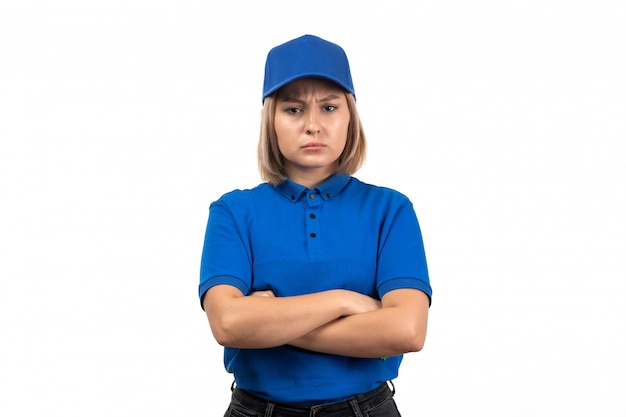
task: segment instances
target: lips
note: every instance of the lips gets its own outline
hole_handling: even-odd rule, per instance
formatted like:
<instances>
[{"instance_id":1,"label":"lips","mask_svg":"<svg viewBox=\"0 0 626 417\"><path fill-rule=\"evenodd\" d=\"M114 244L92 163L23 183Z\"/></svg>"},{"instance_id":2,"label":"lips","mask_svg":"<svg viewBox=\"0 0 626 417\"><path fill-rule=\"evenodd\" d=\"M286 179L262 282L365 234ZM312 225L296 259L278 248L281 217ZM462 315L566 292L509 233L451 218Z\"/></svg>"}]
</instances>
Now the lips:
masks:
<instances>
[{"instance_id":1,"label":"lips","mask_svg":"<svg viewBox=\"0 0 626 417\"><path fill-rule=\"evenodd\" d=\"M324 148L326 145L322 143L318 142L310 142L301 147L307 150L318 150Z\"/></svg>"}]
</instances>

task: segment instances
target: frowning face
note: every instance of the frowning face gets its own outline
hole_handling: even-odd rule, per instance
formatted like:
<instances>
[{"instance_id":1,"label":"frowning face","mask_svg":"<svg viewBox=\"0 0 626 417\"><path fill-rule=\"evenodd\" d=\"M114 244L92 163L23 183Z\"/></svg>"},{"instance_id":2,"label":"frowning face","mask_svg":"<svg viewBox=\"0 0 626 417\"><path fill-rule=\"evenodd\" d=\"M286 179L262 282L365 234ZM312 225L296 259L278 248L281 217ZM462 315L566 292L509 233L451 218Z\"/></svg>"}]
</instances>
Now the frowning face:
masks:
<instances>
[{"instance_id":1,"label":"frowning face","mask_svg":"<svg viewBox=\"0 0 626 417\"><path fill-rule=\"evenodd\" d=\"M284 158L285 173L292 181L311 188L317 185L336 172L338 159L346 146L350 114L344 90L334 83L320 79L306 78L291 82L279 90L276 97L277 102L274 123L279 150Z\"/></svg>"}]
</instances>

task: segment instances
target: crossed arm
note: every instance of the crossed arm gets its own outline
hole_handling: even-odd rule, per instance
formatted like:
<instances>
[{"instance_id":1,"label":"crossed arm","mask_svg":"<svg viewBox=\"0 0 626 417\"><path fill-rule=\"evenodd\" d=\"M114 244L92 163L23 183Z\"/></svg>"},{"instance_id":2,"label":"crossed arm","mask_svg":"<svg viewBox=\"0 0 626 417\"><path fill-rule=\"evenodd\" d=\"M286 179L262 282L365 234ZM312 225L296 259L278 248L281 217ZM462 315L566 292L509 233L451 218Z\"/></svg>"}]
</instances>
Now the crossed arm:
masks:
<instances>
[{"instance_id":1,"label":"crossed arm","mask_svg":"<svg viewBox=\"0 0 626 417\"><path fill-rule=\"evenodd\" d=\"M207 291L204 300L204 307L214 336L220 345L241 348L268 348L288 344L313 351L355 357L373 357L392 356L422 349L426 335L429 299L425 293L412 289L397 289L385 294L381 301L356 292L345 290L333 290L291 297L275 297L271 291L258 292L246 297L237 288L226 285L218 285Z\"/></svg>"}]
</instances>

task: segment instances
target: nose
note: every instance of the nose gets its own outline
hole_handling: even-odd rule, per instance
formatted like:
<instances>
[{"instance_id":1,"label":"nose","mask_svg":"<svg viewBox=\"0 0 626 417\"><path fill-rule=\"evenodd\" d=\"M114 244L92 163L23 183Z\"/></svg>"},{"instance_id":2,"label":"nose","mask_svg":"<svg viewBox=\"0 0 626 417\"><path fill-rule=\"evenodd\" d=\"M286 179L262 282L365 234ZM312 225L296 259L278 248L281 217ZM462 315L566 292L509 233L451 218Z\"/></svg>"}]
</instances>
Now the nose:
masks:
<instances>
[{"instance_id":1,"label":"nose","mask_svg":"<svg viewBox=\"0 0 626 417\"><path fill-rule=\"evenodd\" d=\"M319 133L320 131L320 127L318 117L315 113L316 112L309 112L307 121L306 132L307 135L314 135Z\"/></svg>"}]
</instances>

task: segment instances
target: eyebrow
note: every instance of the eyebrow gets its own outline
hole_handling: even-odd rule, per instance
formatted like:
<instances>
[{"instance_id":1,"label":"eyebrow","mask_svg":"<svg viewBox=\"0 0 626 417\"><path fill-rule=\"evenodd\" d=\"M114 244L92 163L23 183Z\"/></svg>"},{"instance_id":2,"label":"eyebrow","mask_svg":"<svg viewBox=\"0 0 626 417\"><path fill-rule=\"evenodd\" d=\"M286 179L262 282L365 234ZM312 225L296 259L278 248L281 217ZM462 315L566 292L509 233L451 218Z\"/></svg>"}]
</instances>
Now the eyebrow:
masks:
<instances>
[{"instance_id":1,"label":"eyebrow","mask_svg":"<svg viewBox=\"0 0 626 417\"><path fill-rule=\"evenodd\" d=\"M288 95L289 96L279 97L279 101L284 102L289 102L304 103L304 100L302 99L298 96ZM330 95L324 97L319 100L316 101L319 102L323 102L328 101L335 100L340 98L341 97L335 94L328 94Z\"/></svg>"}]
</instances>

